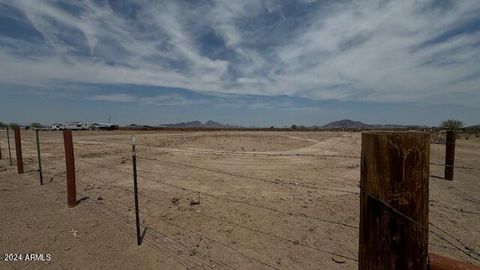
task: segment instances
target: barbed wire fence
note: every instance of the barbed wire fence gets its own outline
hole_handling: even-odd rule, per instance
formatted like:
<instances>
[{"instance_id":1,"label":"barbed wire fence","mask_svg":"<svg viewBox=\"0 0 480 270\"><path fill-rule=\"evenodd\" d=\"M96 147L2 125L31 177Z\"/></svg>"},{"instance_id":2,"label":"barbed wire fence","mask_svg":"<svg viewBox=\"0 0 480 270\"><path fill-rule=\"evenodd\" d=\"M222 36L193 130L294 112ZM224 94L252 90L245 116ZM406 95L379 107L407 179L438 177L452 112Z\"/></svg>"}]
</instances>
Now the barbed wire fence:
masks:
<instances>
[{"instance_id":1,"label":"barbed wire fence","mask_svg":"<svg viewBox=\"0 0 480 270\"><path fill-rule=\"evenodd\" d=\"M234 269L219 258L211 255L198 253L198 258L194 259L190 256L182 256L178 255L188 253L189 243L180 242L149 226L148 231L143 237L145 243L165 255L173 258L187 267L195 267L205 269L209 269L216 265L229 269ZM151 176L148 171L138 170L140 179L186 192L202 195L218 201L223 201L273 212L285 216L296 216L316 221L358 230L358 225L320 218L303 213L294 213L283 211L274 207L218 195L168 182ZM353 195L358 195L366 192L357 186L351 186L352 190L320 187L313 184L307 184L278 179L271 179L247 175L178 162L162 160L157 158L139 157L138 161L153 162L161 162L162 165L182 167L222 175L245 179L269 184L319 191L333 191ZM335 256L358 264L358 258L299 242L277 234L203 213L192 212L195 216L200 216L219 223L237 227L281 241L318 252ZM101 212L108 217L110 222L123 229L130 234L134 234L132 229L134 222L130 214L131 206L113 198L108 199L113 203L115 207L109 207L105 204L101 204L94 201L87 204L92 210ZM199 235L218 245L228 249L249 261L273 269L280 269L276 266L241 251L233 246L163 218L145 212L141 213L150 219L182 230L190 234ZM475 261L480 262L480 253L466 244L462 240L429 221L430 228L420 227L420 229L427 230L453 248ZM41 160L42 155L40 146L43 142L38 140L38 131L36 132L37 140L30 138L23 140L24 150L27 154L24 160L27 168L26 173L39 171L40 184L43 184L43 178ZM106 181L93 175L82 172L80 178L89 179L88 183L103 183L103 187L107 187L125 192L133 197L134 191L130 188L113 185L117 180ZM122 174L128 177L133 172L122 168L88 161L89 157L77 159L79 165L84 164ZM387 203L370 194L365 195L379 202L387 209L418 226L418 222L407 216ZM477 211L446 206L435 202L429 202L430 206L458 211L463 214L480 215ZM100 198L106 195L96 192L88 186L84 186L82 192L76 192L82 197L96 196ZM329 158L345 158L360 159L360 157L345 155L312 155L287 154L291 156L303 156ZM114 146L132 146L128 143L117 142L113 143L109 142L81 140L83 142L98 143ZM153 201L164 203L157 198L139 189L138 194ZM66 185L51 178L48 183L53 183L57 188L65 189ZM65 175L65 171L54 173L47 168L46 173L55 176ZM470 170L480 170L477 168L454 165L455 168ZM153 146L138 144L138 147L152 148ZM265 156L283 156L280 154L265 154ZM236 152L240 155L251 155L251 153ZM429 164L442 166L443 164L435 162ZM37 160L33 157L36 150L38 154ZM83 181L78 181L76 185L83 185ZM4 145L1 139L0 148ZM206 152L198 151L201 155ZM185 151L196 152L189 149ZM10 141L9 135L6 141ZM123 209L121 213L117 209ZM53 160L57 162L62 160Z\"/></svg>"}]
</instances>

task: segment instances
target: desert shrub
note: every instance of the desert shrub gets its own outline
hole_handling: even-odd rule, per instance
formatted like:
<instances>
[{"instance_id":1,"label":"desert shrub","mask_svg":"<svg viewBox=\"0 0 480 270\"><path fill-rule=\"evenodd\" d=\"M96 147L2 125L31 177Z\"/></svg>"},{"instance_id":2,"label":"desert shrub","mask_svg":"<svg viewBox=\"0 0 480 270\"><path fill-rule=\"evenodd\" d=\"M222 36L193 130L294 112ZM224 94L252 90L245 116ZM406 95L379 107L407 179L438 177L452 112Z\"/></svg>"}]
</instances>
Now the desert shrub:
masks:
<instances>
[{"instance_id":1,"label":"desert shrub","mask_svg":"<svg viewBox=\"0 0 480 270\"><path fill-rule=\"evenodd\" d=\"M42 124L34 122L35 123L31 123L30 126L32 128L41 128L44 126Z\"/></svg>"},{"instance_id":2,"label":"desert shrub","mask_svg":"<svg viewBox=\"0 0 480 270\"><path fill-rule=\"evenodd\" d=\"M462 121L453 119L448 119L450 120L443 121L441 124L441 128L446 129L453 130L457 130L462 128L464 124L463 123Z\"/></svg>"}]
</instances>

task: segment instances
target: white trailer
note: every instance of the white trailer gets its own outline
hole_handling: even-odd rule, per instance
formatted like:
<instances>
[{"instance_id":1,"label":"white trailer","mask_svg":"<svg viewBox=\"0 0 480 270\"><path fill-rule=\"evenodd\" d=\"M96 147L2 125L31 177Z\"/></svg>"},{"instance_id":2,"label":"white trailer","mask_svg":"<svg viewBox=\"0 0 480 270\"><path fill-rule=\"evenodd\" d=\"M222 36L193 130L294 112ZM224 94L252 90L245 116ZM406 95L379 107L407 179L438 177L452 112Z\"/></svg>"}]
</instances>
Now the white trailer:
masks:
<instances>
[{"instance_id":1,"label":"white trailer","mask_svg":"<svg viewBox=\"0 0 480 270\"><path fill-rule=\"evenodd\" d=\"M56 123L52 125L51 129L54 130L88 130L89 126L89 125L84 123L78 122L63 122L59 123Z\"/></svg>"}]
</instances>

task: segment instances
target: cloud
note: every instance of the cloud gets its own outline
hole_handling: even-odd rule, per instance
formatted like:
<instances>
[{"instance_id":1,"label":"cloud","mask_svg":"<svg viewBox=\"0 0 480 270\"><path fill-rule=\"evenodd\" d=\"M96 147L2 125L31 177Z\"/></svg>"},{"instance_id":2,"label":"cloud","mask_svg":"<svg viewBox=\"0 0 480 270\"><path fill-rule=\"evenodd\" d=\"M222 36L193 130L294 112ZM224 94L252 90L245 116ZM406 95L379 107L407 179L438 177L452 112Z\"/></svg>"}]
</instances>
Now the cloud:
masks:
<instances>
[{"instance_id":1,"label":"cloud","mask_svg":"<svg viewBox=\"0 0 480 270\"><path fill-rule=\"evenodd\" d=\"M195 98L173 93L169 93L156 95L150 95L146 96L136 95L121 93L110 93L106 94L102 94L94 95L90 97L85 97L86 99L91 100L108 102L129 103L135 102L144 105L169 106L179 106L194 105L201 104L212 103L212 98L196 97Z\"/></svg>"},{"instance_id":2,"label":"cloud","mask_svg":"<svg viewBox=\"0 0 480 270\"><path fill-rule=\"evenodd\" d=\"M308 110L314 108L315 103L305 99L293 98L285 96L279 96L275 97L246 95L224 94L218 95L214 93L204 94L200 94L189 91L183 91L176 93L174 89L163 89L164 93L158 94L154 93L162 90L155 87L139 88L134 86L126 87L120 87L116 85L109 86L113 89L119 90L123 92L106 92L98 88L85 85L76 90L75 95L67 96L56 96L56 91L52 92L51 98L83 99L105 102L122 103L135 103L139 105L156 106L175 106L179 107L192 106L206 106L210 108L230 109L236 109L240 110L247 109L270 109L293 110ZM124 91L128 91L133 93L138 92L140 94L128 94ZM104 92L106 93L99 94L93 94L91 93ZM38 96L42 93L35 92ZM78 89L82 89L84 93ZM131 91L133 89L137 91Z\"/></svg>"},{"instance_id":3,"label":"cloud","mask_svg":"<svg viewBox=\"0 0 480 270\"><path fill-rule=\"evenodd\" d=\"M95 95L90 98L93 100L103 101L114 102L132 102L136 100L136 97L133 96L128 94L107 94L105 95Z\"/></svg>"},{"instance_id":4,"label":"cloud","mask_svg":"<svg viewBox=\"0 0 480 270\"><path fill-rule=\"evenodd\" d=\"M206 104L211 102L207 99L199 98L190 98L177 94L162 94L164 95L159 95L143 97L139 98L139 103L146 105L169 106L184 106L191 105Z\"/></svg>"},{"instance_id":5,"label":"cloud","mask_svg":"<svg viewBox=\"0 0 480 270\"><path fill-rule=\"evenodd\" d=\"M10 23L7 28L0 29L0 82L45 87L67 83L129 84L184 88L199 92L272 96L285 95L318 100L418 102L436 102L446 96L453 97L452 103L472 105L479 100L478 87L480 80L480 2L476 0L441 1L435 0L411 1L396 0L336 1L231 1L223 0L201 1L138 1L133 3L81 1L63 2L40 0L0 0L1 16ZM106 101L133 102L133 95L107 96L98 95L96 99ZM181 104L186 101L172 96L165 101L159 98L144 102L167 102ZM456 92L467 93L454 98Z\"/></svg>"}]
</instances>

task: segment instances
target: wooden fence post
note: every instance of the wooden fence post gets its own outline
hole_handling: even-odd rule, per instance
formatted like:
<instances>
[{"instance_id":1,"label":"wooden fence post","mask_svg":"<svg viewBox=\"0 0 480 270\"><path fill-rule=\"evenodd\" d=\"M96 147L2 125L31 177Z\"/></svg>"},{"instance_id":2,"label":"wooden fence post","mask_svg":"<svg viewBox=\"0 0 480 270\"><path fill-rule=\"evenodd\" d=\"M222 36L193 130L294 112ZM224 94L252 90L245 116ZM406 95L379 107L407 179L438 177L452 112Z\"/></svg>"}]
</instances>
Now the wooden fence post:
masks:
<instances>
[{"instance_id":1,"label":"wooden fence post","mask_svg":"<svg viewBox=\"0 0 480 270\"><path fill-rule=\"evenodd\" d=\"M64 139L65 157L66 163L67 185L67 199L68 207L73 207L77 204L76 197L76 186L75 173L74 152L72 134L71 130L64 130L63 133Z\"/></svg>"},{"instance_id":2,"label":"wooden fence post","mask_svg":"<svg viewBox=\"0 0 480 270\"><path fill-rule=\"evenodd\" d=\"M445 163L445 167L444 178L447 180L453 180L454 169L455 149L456 136L455 131L451 130L448 130L446 134L446 142Z\"/></svg>"},{"instance_id":3,"label":"wooden fence post","mask_svg":"<svg viewBox=\"0 0 480 270\"><path fill-rule=\"evenodd\" d=\"M24 173L23 162L22 152L21 141L20 129L19 127L15 127L14 130L15 143L16 151L16 156L17 168L18 174L22 174Z\"/></svg>"},{"instance_id":4,"label":"wooden fence post","mask_svg":"<svg viewBox=\"0 0 480 270\"><path fill-rule=\"evenodd\" d=\"M362 137L361 162L360 225L359 250L359 270L428 270L428 218L430 134L421 132L363 132Z\"/></svg>"},{"instance_id":5,"label":"wooden fence post","mask_svg":"<svg viewBox=\"0 0 480 270\"><path fill-rule=\"evenodd\" d=\"M10 166L14 165L13 164L12 162L11 151L10 141L9 132L9 128L7 125L7 142L8 146L9 160Z\"/></svg>"},{"instance_id":6,"label":"wooden fence post","mask_svg":"<svg viewBox=\"0 0 480 270\"><path fill-rule=\"evenodd\" d=\"M38 168L39 174L40 184L43 185L43 175L41 159L40 141L39 138L39 130L37 129L35 130L36 138L37 149L38 163Z\"/></svg>"}]
</instances>

